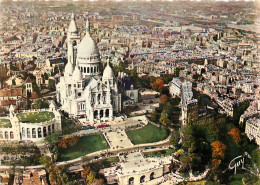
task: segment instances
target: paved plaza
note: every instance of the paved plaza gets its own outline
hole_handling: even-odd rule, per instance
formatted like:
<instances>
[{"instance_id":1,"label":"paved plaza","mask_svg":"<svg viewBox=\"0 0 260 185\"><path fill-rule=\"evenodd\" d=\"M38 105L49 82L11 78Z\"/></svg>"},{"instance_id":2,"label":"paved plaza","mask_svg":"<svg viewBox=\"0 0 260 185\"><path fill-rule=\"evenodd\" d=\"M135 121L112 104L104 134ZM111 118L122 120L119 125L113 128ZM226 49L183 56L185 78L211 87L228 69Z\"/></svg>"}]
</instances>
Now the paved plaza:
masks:
<instances>
[{"instance_id":1,"label":"paved plaza","mask_svg":"<svg viewBox=\"0 0 260 185\"><path fill-rule=\"evenodd\" d=\"M114 129L116 130L111 129L103 133L106 139L110 146L110 148L114 149L117 148L122 148L129 147L133 146L133 145L129 139L124 129Z\"/></svg>"}]
</instances>

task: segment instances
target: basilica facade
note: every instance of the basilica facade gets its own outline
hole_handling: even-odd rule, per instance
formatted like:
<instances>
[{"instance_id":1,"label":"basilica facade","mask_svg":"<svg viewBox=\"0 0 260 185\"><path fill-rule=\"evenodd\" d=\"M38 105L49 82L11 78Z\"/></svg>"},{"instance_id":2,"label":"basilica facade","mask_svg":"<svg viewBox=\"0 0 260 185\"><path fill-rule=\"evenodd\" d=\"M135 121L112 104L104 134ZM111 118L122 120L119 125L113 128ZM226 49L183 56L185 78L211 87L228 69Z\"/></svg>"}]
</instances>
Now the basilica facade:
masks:
<instances>
[{"instance_id":1,"label":"basilica facade","mask_svg":"<svg viewBox=\"0 0 260 185\"><path fill-rule=\"evenodd\" d=\"M114 114L121 111L121 95L118 90L113 71L109 64L109 59L103 72L102 70L99 51L97 46L90 34L89 21L86 21L86 33L84 37L81 41L78 33L78 29L75 20L74 14L72 14L67 36L68 46L68 61L65 67L64 76L60 77L60 82L56 85L57 101L62 105L61 109L68 113L70 117L86 117L86 122L93 123L98 123L113 120Z\"/></svg>"}]
</instances>

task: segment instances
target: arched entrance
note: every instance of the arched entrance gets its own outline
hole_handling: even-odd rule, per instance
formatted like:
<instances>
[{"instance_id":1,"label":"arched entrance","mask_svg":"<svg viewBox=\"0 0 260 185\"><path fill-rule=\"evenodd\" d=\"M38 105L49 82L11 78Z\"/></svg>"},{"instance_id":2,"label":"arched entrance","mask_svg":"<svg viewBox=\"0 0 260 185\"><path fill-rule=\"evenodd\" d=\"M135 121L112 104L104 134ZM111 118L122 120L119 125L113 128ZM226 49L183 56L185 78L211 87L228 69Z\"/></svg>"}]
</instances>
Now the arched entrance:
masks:
<instances>
[{"instance_id":1,"label":"arched entrance","mask_svg":"<svg viewBox=\"0 0 260 185\"><path fill-rule=\"evenodd\" d=\"M96 109L94 112L94 118L96 119L98 115L98 111Z\"/></svg>"},{"instance_id":2,"label":"arched entrance","mask_svg":"<svg viewBox=\"0 0 260 185\"><path fill-rule=\"evenodd\" d=\"M10 139L14 139L14 135L12 130L10 133Z\"/></svg>"},{"instance_id":3,"label":"arched entrance","mask_svg":"<svg viewBox=\"0 0 260 185\"><path fill-rule=\"evenodd\" d=\"M135 184L134 183L134 177L130 177L132 178L129 178L129 185Z\"/></svg>"},{"instance_id":4,"label":"arched entrance","mask_svg":"<svg viewBox=\"0 0 260 185\"><path fill-rule=\"evenodd\" d=\"M150 175L150 180L153 180L154 178L154 173L153 171Z\"/></svg>"},{"instance_id":5,"label":"arched entrance","mask_svg":"<svg viewBox=\"0 0 260 185\"><path fill-rule=\"evenodd\" d=\"M100 118L103 118L104 112L103 110L100 110Z\"/></svg>"},{"instance_id":6,"label":"arched entrance","mask_svg":"<svg viewBox=\"0 0 260 185\"><path fill-rule=\"evenodd\" d=\"M145 175L143 175L142 177L141 175L140 182L141 183L145 182Z\"/></svg>"}]
</instances>

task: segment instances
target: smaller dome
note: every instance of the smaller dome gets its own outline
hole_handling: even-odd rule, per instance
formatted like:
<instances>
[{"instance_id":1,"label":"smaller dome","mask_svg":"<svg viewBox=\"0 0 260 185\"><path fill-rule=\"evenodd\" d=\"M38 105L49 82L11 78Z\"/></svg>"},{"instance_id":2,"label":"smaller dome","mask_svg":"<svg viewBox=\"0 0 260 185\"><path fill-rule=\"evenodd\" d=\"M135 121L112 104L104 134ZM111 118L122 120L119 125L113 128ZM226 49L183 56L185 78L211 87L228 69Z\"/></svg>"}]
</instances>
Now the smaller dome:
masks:
<instances>
[{"instance_id":1,"label":"smaller dome","mask_svg":"<svg viewBox=\"0 0 260 185\"><path fill-rule=\"evenodd\" d=\"M72 77L75 81L79 81L82 79L82 75L81 72L78 67L75 67L75 69L72 75Z\"/></svg>"},{"instance_id":2,"label":"smaller dome","mask_svg":"<svg viewBox=\"0 0 260 185\"><path fill-rule=\"evenodd\" d=\"M65 67L65 75L67 76L72 75L73 71L73 67L72 63L68 62Z\"/></svg>"},{"instance_id":3,"label":"smaller dome","mask_svg":"<svg viewBox=\"0 0 260 185\"><path fill-rule=\"evenodd\" d=\"M109 64L109 62L107 62L107 65L103 73L103 79L113 79L114 75L113 71Z\"/></svg>"}]
</instances>

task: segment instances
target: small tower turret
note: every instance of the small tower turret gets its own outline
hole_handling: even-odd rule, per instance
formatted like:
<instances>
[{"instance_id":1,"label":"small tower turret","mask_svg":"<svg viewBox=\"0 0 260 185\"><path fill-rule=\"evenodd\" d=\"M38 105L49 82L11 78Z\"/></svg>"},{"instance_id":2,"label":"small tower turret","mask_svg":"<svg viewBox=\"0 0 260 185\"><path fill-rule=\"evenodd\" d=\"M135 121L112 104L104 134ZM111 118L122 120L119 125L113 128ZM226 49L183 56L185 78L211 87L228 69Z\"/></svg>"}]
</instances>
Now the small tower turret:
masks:
<instances>
[{"instance_id":1,"label":"small tower turret","mask_svg":"<svg viewBox=\"0 0 260 185\"><path fill-rule=\"evenodd\" d=\"M28 76L25 82L26 90L26 96L29 96L33 91L32 85L32 81L29 76Z\"/></svg>"},{"instance_id":2,"label":"small tower turret","mask_svg":"<svg viewBox=\"0 0 260 185\"><path fill-rule=\"evenodd\" d=\"M72 13L71 18L71 20L68 31L68 62L69 62L74 65L73 66L74 68L76 64L77 48L80 41L80 38L78 34L78 29L75 21L75 17L74 13Z\"/></svg>"}]
</instances>

